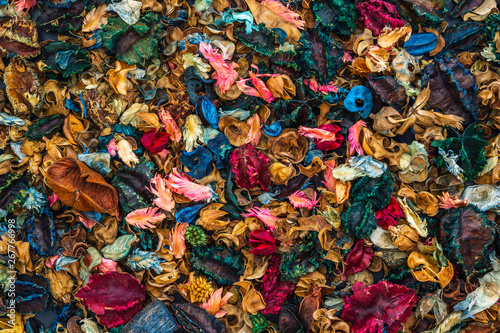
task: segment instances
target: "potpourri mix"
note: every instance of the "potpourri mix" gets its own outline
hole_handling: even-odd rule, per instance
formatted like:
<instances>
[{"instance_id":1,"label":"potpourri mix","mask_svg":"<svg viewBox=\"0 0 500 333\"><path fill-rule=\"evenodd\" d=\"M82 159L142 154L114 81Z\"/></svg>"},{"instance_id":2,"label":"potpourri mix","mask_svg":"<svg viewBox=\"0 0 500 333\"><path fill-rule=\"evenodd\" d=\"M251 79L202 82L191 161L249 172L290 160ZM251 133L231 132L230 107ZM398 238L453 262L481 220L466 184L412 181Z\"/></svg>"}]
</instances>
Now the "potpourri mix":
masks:
<instances>
[{"instance_id":1,"label":"potpourri mix","mask_svg":"<svg viewBox=\"0 0 500 333\"><path fill-rule=\"evenodd\" d=\"M496 332L500 330L500 162L500 13L494 0L121 0L0 0L0 70L3 79L0 94L0 323L4 333L194 332L217 333L297 333Z\"/></svg>"}]
</instances>

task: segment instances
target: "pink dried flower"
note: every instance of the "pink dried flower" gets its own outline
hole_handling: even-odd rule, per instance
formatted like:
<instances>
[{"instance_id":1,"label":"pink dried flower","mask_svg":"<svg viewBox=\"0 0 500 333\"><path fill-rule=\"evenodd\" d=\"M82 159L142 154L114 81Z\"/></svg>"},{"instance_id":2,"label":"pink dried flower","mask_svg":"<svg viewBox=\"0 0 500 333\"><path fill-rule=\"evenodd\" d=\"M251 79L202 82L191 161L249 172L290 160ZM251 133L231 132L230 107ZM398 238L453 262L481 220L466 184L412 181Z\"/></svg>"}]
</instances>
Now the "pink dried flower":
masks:
<instances>
[{"instance_id":1,"label":"pink dried flower","mask_svg":"<svg viewBox=\"0 0 500 333\"><path fill-rule=\"evenodd\" d=\"M444 195L442 196L438 196L441 202L437 205L441 208L444 209L458 208L463 206L467 206L469 204L469 200L468 199L462 200L457 197L459 196L456 196L452 198L451 197L448 192L446 192L442 194Z\"/></svg>"},{"instance_id":2,"label":"pink dried flower","mask_svg":"<svg viewBox=\"0 0 500 333\"><path fill-rule=\"evenodd\" d=\"M363 127L366 127L366 123L361 120L359 120L352 126L349 129L348 139L350 148L350 154L352 155L355 151L360 155L364 155L364 151L363 149L360 141L361 131Z\"/></svg>"},{"instance_id":3,"label":"pink dried flower","mask_svg":"<svg viewBox=\"0 0 500 333\"><path fill-rule=\"evenodd\" d=\"M276 250L276 241L272 234L272 231L267 230L263 229L259 229L251 232L249 239L249 244L252 248L249 253L256 254L267 256L273 254Z\"/></svg>"},{"instance_id":4,"label":"pink dried flower","mask_svg":"<svg viewBox=\"0 0 500 333\"><path fill-rule=\"evenodd\" d=\"M17 0L15 3L17 11L20 13L24 10L26 9L27 10L25 14L24 14L25 16L27 12L36 6L37 2L36 0Z\"/></svg>"},{"instance_id":5,"label":"pink dried flower","mask_svg":"<svg viewBox=\"0 0 500 333\"><path fill-rule=\"evenodd\" d=\"M295 209L300 208L306 208L309 210L311 210L316 206L320 199L317 197L317 193L315 192L312 200L309 199L305 193L301 191L297 191L289 196L289 200Z\"/></svg>"},{"instance_id":6,"label":"pink dried flower","mask_svg":"<svg viewBox=\"0 0 500 333\"><path fill-rule=\"evenodd\" d=\"M261 310L262 314L278 314L287 298L292 294L295 287L295 282L283 281L280 278L280 273L279 269L281 260L279 255L274 254L269 261L265 274L262 279L262 283L260 287L260 291L266 304L266 309Z\"/></svg>"},{"instance_id":7,"label":"pink dried flower","mask_svg":"<svg viewBox=\"0 0 500 333\"><path fill-rule=\"evenodd\" d=\"M274 0L265 0L260 3L279 16L293 25L297 28L303 30L305 26L305 21L301 20L299 14L291 10L283 5L280 1Z\"/></svg>"},{"instance_id":8,"label":"pink dried flower","mask_svg":"<svg viewBox=\"0 0 500 333\"><path fill-rule=\"evenodd\" d=\"M279 74L259 74L258 71L258 67L253 64L252 63L251 67L257 70L257 75L250 71L249 72L250 79L240 79L237 83L238 89L247 95L263 98L267 103L271 103L275 99L272 93L263 81L259 78L264 76L269 77L276 76ZM251 87L246 84L249 81L251 81L255 88Z\"/></svg>"},{"instance_id":9,"label":"pink dried flower","mask_svg":"<svg viewBox=\"0 0 500 333\"><path fill-rule=\"evenodd\" d=\"M256 112L254 115L247 120L247 124L250 125L250 130L246 139L245 142L246 143L252 144L253 146L257 146L260 140L261 136L261 123L259 115Z\"/></svg>"},{"instance_id":10,"label":"pink dried flower","mask_svg":"<svg viewBox=\"0 0 500 333\"><path fill-rule=\"evenodd\" d=\"M175 202L172 195L172 191L167 187L167 181L160 176L160 174L156 174L150 181L150 191L158 197L153 200L153 202L156 206L166 211L170 212L175 206Z\"/></svg>"},{"instance_id":11,"label":"pink dried flower","mask_svg":"<svg viewBox=\"0 0 500 333\"><path fill-rule=\"evenodd\" d=\"M315 144L317 149L322 151L326 151L331 150L338 148L341 144L343 140L343 136L337 133L341 130L339 126L335 125L325 124L320 126L317 128L310 128L299 126L298 133L306 137L314 139Z\"/></svg>"},{"instance_id":12,"label":"pink dried flower","mask_svg":"<svg viewBox=\"0 0 500 333\"><path fill-rule=\"evenodd\" d=\"M165 124L165 129L166 131L169 135L171 140L175 142L179 142L182 138L182 134L177 124L169 112L166 111L162 108L160 112L160 117L161 121Z\"/></svg>"},{"instance_id":13,"label":"pink dried flower","mask_svg":"<svg viewBox=\"0 0 500 333\"><path fill-rule=\"evenodd\" d=\"M127 323L142 309L142 302L145 298L146 294L145 287L139 282L129 273L113 272L107 272L92 275L88 283L79 290L75 295L76 298L80 299L82 303L96 314L98 319L99 323L109 328L113 328Z\"/></svg>"},{"instance_id":14,"label":"pink dried flower","mask_svg":"<svg viewBox=\"0 0 500 333\"><path fill-rule=\"evenodd\" d=\"M126 222L140 229L151 228L156 228L155 223L163 221L167 217L162 213L158 213L159 208L147 207L142 209L138 209L129 213L125 218Z\"/></svg>"},{"instance_id":15,"label":"pink dried flower","mask_svg":"<svg viewBox=\"0 0 500 333\"><path fill-rule=\"evenodd\" d=\"M215 69L215 73L211 76L216 80L216 84L220 89L222 94L225 94L227 90L229 90L238 77L238 74L235 70L237 64L233 62L229 63L229 64L224 61L223 55L218 53L211 45L203 42L201 42L199 46L199 50L203 55L210 63L210 65Z\"/></svg>"},{"instance_id":16,"label":"pink dried flower","mask_svg":"<svg viewBox=\"0 0 500 333\"><path fill-rule=\"evenodd\" d=\"M184 196L189 199L193 201L197 201L208 200L214 197L216 195L210 187L198 184L189 180L185 174L181 174L177 169L178 168L173 168L172 173L168 176L167 185L172 191L176 193Z\"/></svg>"},{"instance_id":17,"label":"pink dried flower","mask_svg":"<svg viewBox=\"0 0 500 333\"><path fill-rule=\"evenodd\" d=\"M116 268L117 262L114 261L109 259L103 258L102 259L101 264L100 264L97 266L99 270L103 273L116 271Z\"/></svg>"},{"instance_id":18,"label":"pink dried flower","mask_svg":"<svg viewBox=\"0 0 500 333\"><path fill-rule=\"evenodd\" d=\"M345 268L344 275L351 275L362 271L367 268L370 264L373 257L373 250L371 247L365 246L364 240L359 240L354 246L347 256L345 263Z\"/></svg>"},{"instance_id":19,"label":"pink dried flower","mask_svg":"<svg viewBox=\"0 0 500 333\"><path fill-rule=\"evenodd\" d=\"M336 178L333 177L332 170L335 169L336 165L336 161L334 160L328 160L324 162L325 167L326 165L326 169L324 172L325 181L322 183L327 187L328 191L335 192L336 188Z\"/></svg>"},{"instance_id":20,"label":"pink dried flower","mask_svg":"<svg viewBox=\"0 0 500 333\"><path fill-rule=\"evenodd\" d=\"M269 229L274 230L276 227L276 223L279 219L279 218L272 214L270 210L266 208L254 207L250 209L249 208L248 213L244 214L242 214L242 216L247 217L255 217L257 218L264 223L264 225L268 227Z\"/></svg>"},{"instance_id":21,"label":"pink dried flower","mask_svg":"<svg viewBox=\"0 0 500 333\"><path fill-rule=\"evenodd\" d=\"M171 231L170 236L170 250L173 254L176 259L180 259L184 256L186 248L185 241L185 235L188 224L186 223L178 222L175 226Z\"/></svg>"},{"instance_id":22,"label":"pink dried flower","mask_svg":"<svg viewBox=\"0 0 500 333\"><path fill-rule=\"evenodd\" d=\"M233 296L233 294L229 292L222 297L223 288L219 288L211 295L209 299L204 302L201 306L203 308L211 315L217 318L222 318L226 313L226 311L220 309L228 302L229 298Z\"/></svg>"}]
</instances>

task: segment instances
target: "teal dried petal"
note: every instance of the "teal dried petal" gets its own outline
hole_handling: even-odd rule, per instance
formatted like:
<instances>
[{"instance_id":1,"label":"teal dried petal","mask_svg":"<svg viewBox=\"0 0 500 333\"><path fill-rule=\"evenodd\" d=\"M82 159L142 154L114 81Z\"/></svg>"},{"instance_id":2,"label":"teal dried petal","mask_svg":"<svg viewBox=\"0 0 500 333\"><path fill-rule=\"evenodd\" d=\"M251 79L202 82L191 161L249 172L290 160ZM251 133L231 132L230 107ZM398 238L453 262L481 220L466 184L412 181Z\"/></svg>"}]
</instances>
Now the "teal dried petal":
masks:
<instances>
[{"instance_id":1,"label":"teal dried petal","mask_svg":"<svg viewBox=\"0 0 500 333\"><path fill-rule=\"evenodd\" d=\"M483 272L488 266L488 261L487 250L495 239L496 227L494 223L487 218L486 214L473 205L469 205L464 207L450 209L443 215L440 222L438 238L443 247L446 257L450 259L453 263L457 265L461 273L468 278L474 274Z\"/></svg>"},{"instance_id":2,"label":"teal dried petal","mask_svg":"<svg viewBox=\"0 0 500 333\"><path fill-rule=\"evenodd\" d=\"M182 164L190 169L190 170L187 174L196 179L201 179L207 176L212 173L213 168L212 163L212 153L207 149L199 145L195 150L191 152L183 151L180 156L180 160Z\"/></svg>"},{"instance_id":3,"label":"teal dried petal","mask_svg":"<svg viewBox=\"0 0 500 333\"><path fill-rule=\"evenodd\" d=\"M118 192L120 205L126 213L139 209L151 206L154 198L154 196L149 190L147 186L154 175L155 171L153 163L147 161L141 156L139 163L138 162L133 169L124 164L118 171L112 179L111 184Z\"/></svg>"},{"instance_id":4,"label":"teal dried petal","mask_svg":"<svg viewBox=\"0 0 500 333\"><path fill-rule=\"evenodd\" d=\"M369 116L373 108L373 95L371 91L366 86L359 85L351 89L344 101L344 106L347 110L351 112L355 112L359 113L362 118L365 119Z\"/></svg>"},{"instance_id":5,"label":"teal dried petal","mask_svg":"<svg viewBox=\"0 0 500 333\"><path fill-rule=\"evenodd\" d=\"M194 247L191 253L190 263L195 270L204 274L214 280L217 284L224 285L230 285L239 281L240 276L243 275L245 269L243 263L243 259L241 254L230 248L223 246L213 246L208 248L202 247Z\"/></svg>"},{"instance_id":6,"label":"teal dried petal","mask_svg":"<svg viewBox=\"0 0 500 333\"><path fill-rule=\"evenodd\" d=\"M23 208L38 213L48 204L48 202L44 194L43 194L39 192L34 188L32 187L26 191L27 196L25 201L23 205Z\"/></svg>"},{"instance_id":7,"label":"teal dried petal","mask_svg":"<svg viewBox=\"0 0 500 333\"><path fill-rule=\"evenodd\" d=\"M336 41L327 34L316 28L313 28L302 34L302 35L298 43L302 45L297 49L297 64L302 71L304 76L314 77L319 84L326 84L335 79L336 73L343 63L342 58L344 53L341 44Z\"/></svg>"},{"instance_id":8,"label":"teal dried petal","mask_svg":"<svg viewBox=\"0 0 500 333\"><path fill-rule=\"evenodd\" d=\"M81 72L89 67L91 63L87 51L82 49L77 45L64 42L53 42L42 48L42 55L45 59L46 69L58 72L64 77L66 77Z\"/></svg>"},{"instance_id":9,"label":"teal dried petal","mask_svg":"<svg viewBox=\"0 0 500 333\"><path fill-rule=\"evenodd\" d=\"M460 134L451 128L447 129L448 138L444 140L437 140L431 143L431 146L441 148L445 153L452 152L459 157L457 164L462 168L465 177L470 180L474 180L483 169L487 162L486 158L485 147L489 144L487 140L484 139L484 132L478 123L474 123L467 127L463 134ZM446 165L442 156L438 156L438 166Z\"/></svg>"},{"instance_id":10,"label":"teal dried petal","mask_svg":"<svg viewBox=\"0 0 500 333\"><path fill-rule=\"evenodd\" d=\"M42 141L44 137L51 138L60 130L60 128L64 121L64 118L60 115L53 115L48 117L42 118L33 124L29 126L25 134L26 138L35 141Z\"/></svg>"},{"instance_id":11,"label":"teal dried petal","mask_svg":"<svg viewBox=\"0 0 500 333\"><path fill-rule=\"evenodd\" d=\"M373 178L367 176L360 179L351 187L350 197L354 202L365 201L369 201L372 203L375 210L379 210L385 208L390 202L390 196L393 191L393 183L390 171L385 171L381 177Z\"/></svg>"},{"instance_id":12,"label":"teal dried petal","mask_svg":"<svg viewBox=\"0 0 500 333\"><path fill-rule=\"evenodd\" d=\"M103 46L113 53L118 60L123 61L131 65L138 64L157 56L157 46L159 41L158 34L162 26L158 16L156 13L149 12L140 18L140 19L135 25L129 25L119 17L108 18L108 23L102 28L103 32L102 36L103 42Z\"/></svg>"},{"instance_id":13,"label":"teal dried petal","mask_svg":"<svg viewBox=\"0 0 500 333\"><path fill-rule=\"evenodd\" d=\"M296 54L295 50L289 50L285 51L279 50L273 54L269 59L273 73L280 74L284 74L288 75L291 79L296 79L300 77L300 73L298 71L298 66L296 63Z\"/></svg>"},{"instance_id":14,"label":"teal dried petal","mask_svg":"<svg viewBox=\"0 0 500 333\"><path fill-rule=\"evenodd\" d=\"M357 17L357 13L355 3L347 0L316 0L312 2L312 7L315 19L319 22L321 27L326 31L330 31L340 36L348 36L355 31Z\"/></svg>"},{"instance_id":15,"label":"teal dried petal","mask_svg":"<svg viewBox=\"0 0 500 333\"><path fill-rule=\"evenodd\" d=\"M352 235L359 239L364 238L369 236L377 226L378 222L372 203L369 201L360 201L352 204L346 212L342 214L342 226Z\"/></svg>"},{"instance_id":16,"label":"teal dried petal","mask_svg":"<svg viewBox=\"0 0 500 333\"><path fill-rule=\"evenodd\" d=\"M264 23L258 24L258 31L253 31L249 34L247 34L245 28L242 27L235 29L233 34L235 38L242 42L246 46L266 56L271 56L275 51L275 45L277 42L278 36L275 32L271 30L266 28Z\"/></svg>"},{"instance_id":17,"label":"teal dried petal","mask_svg":"<svg viewBox=\"0 0 500 333\"><path fill-rule=\"evenodd\" d=\"M318 238L318 232L310 232L306 237L296 244L287 252L282 255L281 258L280 268L281 278L284 281L292 281L297 282L303 275L315 271L323 262L323 258L326 253L321 247Z\"/></svg>"}]
</instances>

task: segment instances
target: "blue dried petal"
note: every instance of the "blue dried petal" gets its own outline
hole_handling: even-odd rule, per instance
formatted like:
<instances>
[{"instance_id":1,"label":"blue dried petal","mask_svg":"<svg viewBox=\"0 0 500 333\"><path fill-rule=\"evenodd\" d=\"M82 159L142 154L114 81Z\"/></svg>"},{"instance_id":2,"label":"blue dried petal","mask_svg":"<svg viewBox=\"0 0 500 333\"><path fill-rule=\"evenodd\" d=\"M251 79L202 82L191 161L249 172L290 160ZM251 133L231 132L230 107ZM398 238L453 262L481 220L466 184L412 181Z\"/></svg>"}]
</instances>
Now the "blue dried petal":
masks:
<instances>
[{"instance_id":1,"label":"blue dried petal","mask_svg":"<svg viewBox=\"0 0 500 333\"><path fill-rule=\"evenodd\" d=\"M209 36L204 33L192 33L187 36L186 39L187 42L193 45L198 45L202 42L209 44L211 40L210 40Z\"/></svg>"},{"instance_id":2,"label":"blue dried petal","mask_svg":"<svg viewBox=\"0 0 500 333\"><path fill-rule=\"evenodd\" d=\"M432 33L420 33L418 34L413 34L408 41L404 44L404 48L410 55L415 56L420 56L428 53L435 49L437 45L437 37Z\"/></svg>"},{"instance_id":3,"label":"blue dried petal","mask_svg":"<svg viewBox=\"0 0 500 333\"><path fill-rule=\"evenodd\" d=\"M229 154L233 149L228 139L223 133L219 133L216 137L212 139L207 142L207 148L215 154L217 160L215 165L217 169L222 169L226 168L227 163Z\"/></svg>"},{"instance_id":4,"label":"blue dried petal","mask_svg":"<svg viewBox=\"0 0 500 333\"><path fill-rule=\"evenodd\" d=\"M214 129L218 129L218 124L219 120L216 108L212 101L208 100L205 96L198 99L196 106L196 112L202 121L203 125L207 126L209 125L213 127Z\"/></svg>"},{"instance_id":5,"label":"blue dried petal","mask_svg":"<svg viewBox=\"0 0 500 333\"><path fill-rule=\"evenodd\" d=\"M127 265L131 267L133 270L137 271L144 270L144 269L148 270L152 269L156 274L160 274L162 272L162 268L160 264L165 261L163 258L159 258L156 253L152 252L144 251L137 249L135 249L129 256L127 260Z\"/></svg>"},{"instance_id":6,"label":"blue dried petal","mask_svg":"<svg viewBox=\"0 0 500 333\"><path fill-rule=\"evenodd\" d=\"M282 127L280 121L277 121L268 126L266 125L263 126L263 129L266 135L273 137L275 137L279 135L282 131Z\"/></svg>"},{"instance_id":7,"label":"blue dried petal","mask_svg":"<svg viewBox=\"0 0 500 333\"><path fill-rule=\"evenodd\" d=\"M231 23L236 22L245 23L245 32L248 34L252 33L252 29L257 29L253 24L254 19L251 11L240 12L236 13L231 8L223 13L221 18L213 22L215 25L220 27L222 25Z\"/></svg>"},{"instance_id":8,"label":"blue dried petal","mask_svg":"<svg viewBox=\"0 0 500 333\"><path fill-rule=\"evenodd\" d=\"M359 85L352 88L344 101L344 106L348 111L353 112L359 112L361 117L365 119L369 116L373 108L373 95L369 88Z\"/></svg>"},{"instance_id":9,"label":"blue dried petal","mask_svg":"<svg viewBox=\"0 0 500 333\"><path fill-rule=\"evenodd\" d=\"M26 200L23 205L23 208L27 209L34 212L39 213L41 209L43 209L48 203L47 198L46 200L45 195L37 191L35 188L31 187L26 192L27 195Z\"/></svg>"},{"instance_id":10,"label":"blue dried petal","mask_svg":"<svg viewBox=\"0 0 500 333\"><path fill-rule=\"evenodd\" d=\"M6 113L2 112L0 112L0 125L12 126L21 127L25 125L25 120L13 115L10 115Z\"/></svg>"},{"instance_id":11,"label":"blue dried petal","mask_svg":"<svg viewBox=\"0 0 500 333\"><path fill-rule=\"evenodd\" d=\"M79 154L78 159L86 164L91 168L96 171L100 172L101 174L105 175L111 172L110 164L111 162L111 157L109 153L91 153L87 154Z\"/></svg>"},{"instance_id":12,"label":"blue dried petal","mask_svg":"<svg viewBox=\"0 0 500 333\"><path fill-rule=\"evenodd\" d=\"M68 256L60 256L56 261L56 266L55 264L56 270L57 271L63 270L65 271L69 271L69 269L63 266L70 264L79 260L79 258L75 258Z\"/></svg>"},{"instance_id":13,"label":"blue dried petal","mask_svg":"<svg viewBox=\"0 0 500 333\"><path fill-rule=\"evenodd\" d=\"M211 163L212 159L212 153L207 149L199 145L194 151L190 152L183 151L180 156L180 160L182 164L190 169L190 170L187 174L196 179L201 179L208 175L212 172L213 168Z\"/></svg>"},{"instance_id":14,"label":"blue dried petal","mask_svg":"<svg viewBox=\"0 0 500 333\"><path fill-rule=\"evenodd\" d=\"M193 224L198 215L199 211L206 205L203 203L199 204L185 207L176 211L175 218L177 221L186 223L191 224Z\"/></svg>"}]
</instances>

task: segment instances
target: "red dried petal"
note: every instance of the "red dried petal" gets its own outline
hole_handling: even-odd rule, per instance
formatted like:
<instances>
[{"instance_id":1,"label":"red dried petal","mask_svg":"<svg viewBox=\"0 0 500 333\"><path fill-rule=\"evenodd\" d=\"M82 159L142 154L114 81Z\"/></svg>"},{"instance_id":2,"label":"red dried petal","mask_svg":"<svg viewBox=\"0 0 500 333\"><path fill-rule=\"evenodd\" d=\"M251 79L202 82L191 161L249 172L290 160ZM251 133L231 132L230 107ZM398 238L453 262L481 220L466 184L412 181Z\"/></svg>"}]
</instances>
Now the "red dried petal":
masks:
<instances>
[{"instance_id":1,"label":"red dried petal","mask_svg":"<svg viewBox=\"0 0 500 333\"><path fill-rule=\"evenodd\" d=\"M362 282L356 282L352 288L354 294L349 297L344 297L345 304L342 314L342 320L352 323L352 333L395 333L401 330L403 324L411 314L411 310L417 301L416 291L400 285L396 285L382 280L376 284L365 287Z\"/></svg>"},{"instance_id":2,"label":"red dried petal","mask_svg":"<svg viewBox=\"0 0 500 333\"><path fill-rule=\"evenodd\" d=\"M269 172L270 159L266 156L259 152L251 144L245 144L233 151L230 156L230 162L232 166L232 170L235 175L235 182L238 187L247 189L251 189L257 186L260 186L262 190L268 190L271 185L271 180Z\"/></svg>"},{"instance_id":3,"label":"red dried petal","mask_svg":"<svg viewBox=\"0 0 500 333\"><path fill-rule=\"evenodd\" d=\"M295 283L282 281L281 282L279 269L281 260L279 255L273 255L269 261L265 274L262 279L262 283L260 287L260 291L266 303L266 308L260 311L263 314L278 314L287 298L292 294L295 287Z\"/></svg>"},{"instance_id":4,"label":"red dried petal","mask_svg":"<svg viewBox=\"0 0 500 333\"><path fill-rule=\"evenodd\" d=\"M143 134L141 141L142 144L146 150L152 153L158 153L162 151L165 147L167 143L169 138L169 134L165 132L157 132L156 129L153 129Z\"/></svg>"},{"instance_id":5,"label":"red dried petal","mask_svg":"<svg viewBox=\"0 0 500 333\"><path fill-rule=\"evenodd\" d=\"M356 243L354 247L348 255L345 262L345 275L351 275L364 270L370 265L371 260L373 256L373 249L364 245L364 241L361 240Z\"/></svg>"},{"instance_id":6,"label":"red dried petal","mask_svg":"<svg viewBox=\"0 0 500 333\"><path fill-rule=\"evenodd\" d=\"M276 241L272 235L272 232L264 229L259 229L251 232L249 239L249 244L254 248L250 252L253 254L259 254L265 256L270 255L276 251Z\"/></svg>"},{"instance_id":7,"label":"red dried petal","mask_svg":"<svg viewBox=\"0 0 500 333\"><path fill-rule=\"evenodd\" d=\"M74 295L80 299L82 303L96 313L101 324L111 328L127 323L133 316L139 312L142 307L142 302L145 298L145 287L130 274L113 271L100 274L95 274L90 277L90 281Z\"/></svg>"}]
</instances>

